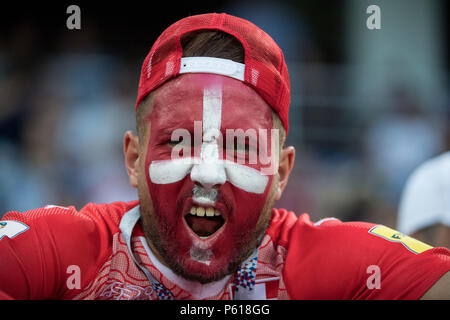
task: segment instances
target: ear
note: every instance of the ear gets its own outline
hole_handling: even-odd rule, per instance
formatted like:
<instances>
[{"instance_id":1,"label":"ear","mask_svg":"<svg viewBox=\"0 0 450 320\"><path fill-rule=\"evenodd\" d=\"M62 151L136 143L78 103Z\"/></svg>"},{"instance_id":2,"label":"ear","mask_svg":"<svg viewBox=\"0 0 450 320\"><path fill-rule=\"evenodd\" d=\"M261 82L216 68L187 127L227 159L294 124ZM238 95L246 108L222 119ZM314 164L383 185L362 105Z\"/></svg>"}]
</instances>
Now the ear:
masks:
<instances>
[{"instance_id":1,"label":"ear","mask_svg":"<svg viewBox=\"0 0 450 320\"><path fill-rule=\"evenodd\" d=\"M295 158L295 151L294 147L290 146L291 147L283 148L280 154L280 158L278 172L278 178L276 189L277 187L276 194L276 200L280 199L288 181L288 179L293 167Z\"/></svg>"},{"instance_id":2,"label":"ear","mask_svg":"<svg viewBox=\"0 0 450 320\"><path fill-rule=\"evenodd\" d=\"M138 182L139 157L139 138L131 131L126 131L124 138L124 148L125 164L131 187L137 188Z\"/></svg>"}]
</instances>

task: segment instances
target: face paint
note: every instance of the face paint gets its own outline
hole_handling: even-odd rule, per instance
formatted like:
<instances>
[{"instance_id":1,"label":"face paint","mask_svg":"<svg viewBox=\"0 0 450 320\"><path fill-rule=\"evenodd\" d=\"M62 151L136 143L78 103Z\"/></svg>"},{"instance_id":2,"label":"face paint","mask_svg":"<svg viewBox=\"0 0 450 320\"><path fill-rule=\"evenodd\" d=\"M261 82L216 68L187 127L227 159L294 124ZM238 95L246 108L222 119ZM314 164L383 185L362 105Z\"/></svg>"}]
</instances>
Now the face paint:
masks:
<instances>
[{"instance_id":1,"label":"face paint","mask_svg":"<svg viewBox=\"0 0 450 320\"><path fill-rule=\"evenodd\" d=\"M153 110L148 119L150 123L150 135L145 163L147 183L153 204L155 217L158 222L159 237L165 245L166 258L175 261L188 274L202 274L213 275L226 272L230 261L234 261L242 249L248 242L266 202L273 177L261 174L262 165L260 161L250 164L241 164L225 156L224 146L219 143L220 136L225 137L225 130L272 129L272 112L270 107L254 90L237 80L212 74L185 74L169 82L155 92ZM202 123L201 141L193 144L192 152L179 159L172 159L172 146L168 143L174 130L182 128L194 136L195 123ZM211 235L205 238L198 235L193 230L202 230L215 223L206 218L197 217L200 211L205 216L214 212L215 220L223 219L223 225ZM268 145L272 144L268 136ZM192 209L197 215L191 214Z\"/></svg>"}]
</instances>

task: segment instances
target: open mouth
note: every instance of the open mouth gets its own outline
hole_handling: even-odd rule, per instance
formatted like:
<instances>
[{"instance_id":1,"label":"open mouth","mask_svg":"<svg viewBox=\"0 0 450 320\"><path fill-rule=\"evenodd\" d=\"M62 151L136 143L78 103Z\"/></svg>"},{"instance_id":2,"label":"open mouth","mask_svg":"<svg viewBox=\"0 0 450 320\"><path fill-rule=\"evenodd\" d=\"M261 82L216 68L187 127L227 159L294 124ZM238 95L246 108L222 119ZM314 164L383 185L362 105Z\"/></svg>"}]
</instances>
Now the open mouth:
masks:
<instances>
[{"instance_id":1,"label":"open mouth","mask_svg":"<svg viewBox=\"0 0 450 320\"><path fill-rule=\"evenodd\" d=\"M189 228L197 235L201 238L206 238L211 236L217 231L224 225L225 221L221 213L218 209L212 207L192 206L190 209L188 214L184 217Z\"/></svg>"}]
</instances>

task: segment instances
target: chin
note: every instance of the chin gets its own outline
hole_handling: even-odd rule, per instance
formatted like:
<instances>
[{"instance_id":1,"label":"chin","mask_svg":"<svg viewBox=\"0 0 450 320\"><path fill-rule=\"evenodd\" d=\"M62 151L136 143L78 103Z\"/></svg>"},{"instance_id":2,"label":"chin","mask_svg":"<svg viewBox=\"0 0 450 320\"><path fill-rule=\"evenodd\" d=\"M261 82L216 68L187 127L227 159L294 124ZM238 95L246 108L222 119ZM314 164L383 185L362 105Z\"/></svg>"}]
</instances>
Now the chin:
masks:
<instances>
[{"instance_id":1,"label":"chin","mask_svg":"<svg viewBox=\"0 0 450 320\"><path fill-rule=\"evenodd\" d=\"M208 265L204 263L196 261L189 257L185 259L178 258L177 265L174 271L183 277L188 280L195 281L202 283L207 283L220 280L234 271L230 269L230 263L228 259L221 259L217 260L215 259Z\"/></svg>"},{"instance_id":2,"label":"chin","mask_svg":"<svg viewBox=\"0 0 450 320\"><path fill-rule=\"evenodd\" d=\"M238 267L251 253L256 245L256 241L252 241L250 231L245 234L233 235L230 230L228 234L226 226L222 232L217 234L215 239L196 239L196 237L191 235L189 231L184 228L178 231L178 236L174 237L165 237L164 242L166 244L163 257L173 271L188 280L196 281L202 283L206 283L219 280L236 271Z\"/></svg>"}]
</instances>

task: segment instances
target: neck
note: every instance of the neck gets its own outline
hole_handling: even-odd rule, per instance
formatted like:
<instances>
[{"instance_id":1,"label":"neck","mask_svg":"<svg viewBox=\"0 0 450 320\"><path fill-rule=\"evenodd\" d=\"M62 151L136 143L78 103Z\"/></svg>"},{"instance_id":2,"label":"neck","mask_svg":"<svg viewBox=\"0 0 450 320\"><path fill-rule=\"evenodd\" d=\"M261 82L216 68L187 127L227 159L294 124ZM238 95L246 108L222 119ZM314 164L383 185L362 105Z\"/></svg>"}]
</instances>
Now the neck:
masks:
<instances>
[{"instance_id":1,"label":"neck","mask_svg":"<svg viewBox=\"0 0 450 320\"><path fill-rule=\"evenodd\" d=\"M144 245L150 259L155 267L168 279L181 288L190 293L197 299L202 299L215 296L219 294L223 290L230 279L232 275L228 275L221 279L217 281L210 282L203 284L199 282L186 279L176 274L171 270L153 245L151 241L146 237L145 238L147 246ZM144 239L142 237L142 242Z\"/></svg>"},{"instance_id":2,"label":"neck","mask_svg":"<svg viewBox=\"0 0 450 320\"><path fill-rule=\"evenodd\" d=\"M151 251L152 253L161 264L168 268L170 268L166 261L165 260L153 244L151 240L149 239L147 235L145 235L145 239L148 245L148 247Z\"/></svg>"}]
</instances>

